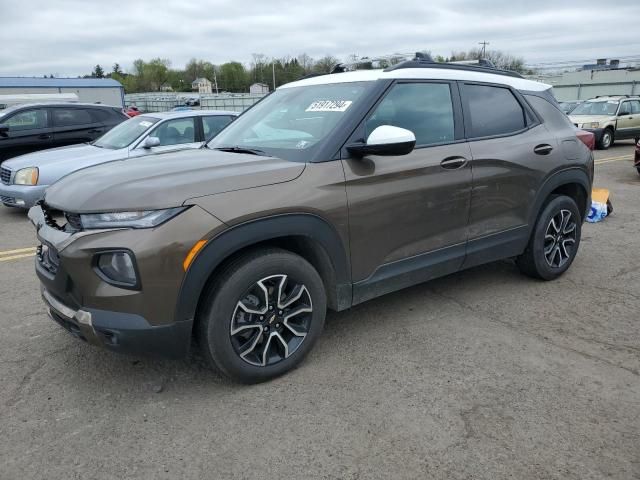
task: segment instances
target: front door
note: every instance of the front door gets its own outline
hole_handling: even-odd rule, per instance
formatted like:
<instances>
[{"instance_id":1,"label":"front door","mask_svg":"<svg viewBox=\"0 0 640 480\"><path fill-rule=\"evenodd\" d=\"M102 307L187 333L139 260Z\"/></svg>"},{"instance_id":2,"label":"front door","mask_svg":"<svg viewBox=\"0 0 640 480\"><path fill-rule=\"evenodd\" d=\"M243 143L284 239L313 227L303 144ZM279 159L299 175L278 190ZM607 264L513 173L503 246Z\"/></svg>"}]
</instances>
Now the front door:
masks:
<instances>
[{"instance_id":1,"label":"front door","mask_svg":"<svg viewBox=\"0 0 640 480\"><path fill-rule=\"evenodd\" d=\"M628 100L621 103L618 112L617 126L615 135L616 139L624 139L640 137L640 100Z\"/></svg>"},{"instance_id":2,"label":"front door","mask_svg":"<svg viewBox=\"0 0 640 480\"><path fill-rule=\"evenodd\" d=\"M35 108L20 111L7 118L0 121L2 124L9 127L9 131L5 134L0 136L0 161L13 157L31 152L52 147L52 134L48 119L48 111L44 108Z\"/></svg>"},{"instance_id":3,"label":"front door","mask_svg":"<svg viewBox=\"0 0 640 480\"><path fill-rule=\"evenodd\" d=\"M456 83L412 82L395 83L362 124L358 127L348 143L364 139L379 125L392 125L410 130L416 135L416 147L410 154L402 156L366 156L362 158L351 157L345 147L342 151L349 211L350 243L355 304L378 295L458 270L464 258L471 187L470 151L463 139L459 98Z\"/></svg>"}]
</instances>

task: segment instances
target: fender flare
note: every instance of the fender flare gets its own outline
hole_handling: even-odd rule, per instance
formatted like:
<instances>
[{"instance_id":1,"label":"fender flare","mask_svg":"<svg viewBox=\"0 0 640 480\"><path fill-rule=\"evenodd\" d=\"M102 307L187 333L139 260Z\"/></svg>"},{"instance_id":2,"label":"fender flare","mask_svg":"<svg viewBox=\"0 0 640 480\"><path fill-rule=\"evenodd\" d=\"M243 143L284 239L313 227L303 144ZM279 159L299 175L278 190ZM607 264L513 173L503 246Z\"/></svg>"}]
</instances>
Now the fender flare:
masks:
<instances>
[{"instance_id":1,"label":"fender flare","mask_svg":"<svg viewBox=\"0 0 640 480\"><path fill-rule=\"evenodd\" d=\"M555 173L547 178L539 189L529 214L529 221L530 231L534 228L537 218L544 203L551 193L558 188L564 185L573 184L578 184L583 188L587 199L585 212L582 212L585 219L590 208L591 186L591 182L588 174L586 170L578 167L573 167Z\"/></svg>"},{"instance_id":2,"label":"fender flare","mask_svg":"<svg viewBox=\"0 0 640 480\"><path fill-rule=\"evenodd\" d=\"M308 237L321 246L331 261L335 276L335 284L339 305L348 308L351 304L351 283L349 258L338 233L334 228L319 216L311 214L283 214L251 221L229 228L210 240L198 254L186 273L181 285L176 306L175 321L194 320L201 294L213 271L231 255L246 247L265 241L292 236Z\"/></svg>"}]
</instances>

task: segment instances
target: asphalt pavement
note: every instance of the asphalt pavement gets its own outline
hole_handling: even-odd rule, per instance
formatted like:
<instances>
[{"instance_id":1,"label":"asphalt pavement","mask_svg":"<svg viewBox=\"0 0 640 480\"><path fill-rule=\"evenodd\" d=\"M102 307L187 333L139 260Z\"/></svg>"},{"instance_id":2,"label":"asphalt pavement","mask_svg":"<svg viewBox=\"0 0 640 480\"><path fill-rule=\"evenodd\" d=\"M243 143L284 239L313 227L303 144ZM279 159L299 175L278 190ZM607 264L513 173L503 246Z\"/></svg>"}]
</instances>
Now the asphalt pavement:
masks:
<instances>
[{"instance_id":1,"label":"asphalt pavement","mask_svg":"<svg viewBox=\"0 0 640 480\"><path fill-rule=\"evenodd\" d=\"M0 480L57 479L465 479L640 479L640 177L631 164L632 143L624 142L597 154L596 186L610 188L615 212L602 223L585 225L579 255L568 273L553 283L539 282L520 275L513 263L505 261L483 266L386 296L341 313L330 313L324 334L301 368L261 386L243 386L231 383L209 370L197 353L182 361L162 361L116 355L87 345L71 337L46 316L33 266L36 235L23 212L0 208Z\"/></svg>"}]
</instances>

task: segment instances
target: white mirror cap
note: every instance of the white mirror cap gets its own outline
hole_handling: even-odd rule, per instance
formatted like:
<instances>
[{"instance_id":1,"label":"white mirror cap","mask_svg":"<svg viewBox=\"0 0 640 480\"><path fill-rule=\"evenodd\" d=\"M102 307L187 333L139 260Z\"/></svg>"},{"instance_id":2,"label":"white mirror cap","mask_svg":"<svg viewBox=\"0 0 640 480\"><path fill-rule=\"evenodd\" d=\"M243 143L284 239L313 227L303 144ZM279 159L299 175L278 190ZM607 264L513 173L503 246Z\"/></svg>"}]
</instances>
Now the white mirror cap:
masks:
<instances>
[{"instance_id":1,"label":"white mirror cap","mask_svg":"<svg viewBox=\"0 0 640 480\"><path fill-rule=\"evenodd\" d=\"M154 147L160 145L160 139L157 137L149 136L151 137L147 137L144 143L145 146L148 147Z\"/></svg>"},{"instance_id":2,"label":"white mirror cap","mask_svg":"<svg viewBox=\"0 0 640 480\"><path fill-rule=\"evenodd\" d=\"M384 145L391 144L415 142L416 140L414 133L408 129L387 125L383 125L374 129L367 139L366 145Z\"/></svg>"}]
</instances>

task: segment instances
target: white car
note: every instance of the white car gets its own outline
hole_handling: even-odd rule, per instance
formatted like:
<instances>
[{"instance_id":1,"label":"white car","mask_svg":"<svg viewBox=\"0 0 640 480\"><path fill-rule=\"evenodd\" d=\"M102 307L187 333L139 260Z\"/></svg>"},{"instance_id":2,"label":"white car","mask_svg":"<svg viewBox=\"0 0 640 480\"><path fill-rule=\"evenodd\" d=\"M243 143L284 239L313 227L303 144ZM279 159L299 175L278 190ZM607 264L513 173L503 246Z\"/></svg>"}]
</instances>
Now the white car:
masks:
<instances>
[{"instance_id":1,"label":"white car","mask_svg":"<svg viewBox=\"0 0 640 480\"><path fill-rule=\"evenodd\" d=\"M40 151L13 158L2 163L0 170L0 200L3 205L11 207L29 208L42 198L47 187L64 176L76 170L103 163L134 158L162 152L199 148L214 137L239 114L238 112L213 110L193 110L139 115L118 125L93 142Z\"/></svg>"}]
</instances>

